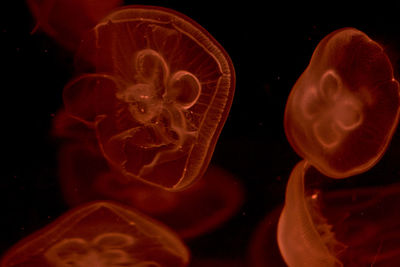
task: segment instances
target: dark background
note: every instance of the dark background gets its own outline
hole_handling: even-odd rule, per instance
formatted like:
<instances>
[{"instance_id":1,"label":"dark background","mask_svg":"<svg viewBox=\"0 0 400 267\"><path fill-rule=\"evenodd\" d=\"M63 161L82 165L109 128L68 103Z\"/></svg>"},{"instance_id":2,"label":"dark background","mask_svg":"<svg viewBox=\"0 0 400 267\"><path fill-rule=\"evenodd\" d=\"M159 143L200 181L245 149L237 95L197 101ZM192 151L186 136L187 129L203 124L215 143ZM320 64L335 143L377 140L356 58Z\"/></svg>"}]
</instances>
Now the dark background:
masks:
<instances>
[{"instance_id":1,"label":"dark background","mask_svg":"<svg viewBox=\"0 0 400 267\"><path fill-rule=\"evenodd\" d=\"M275 207L283 203L285 186L291 170L300 159L291 148L286 139L283 127L283 114L286 100L292 86L308 64L313 51L320 40L330 32L343 27L356 27L384 46L394 66L395 76L399 79L400 32L399 7L380 2L370 6L347 5L325 6L290 5L286 3L262 5L249 1L165 1L126 1L127 4L141 4L158 5L174 9L192 18L210 32L221 44L232 58L236 71L237 82L235 95L231 111L216 147L212 162L233 173L244 185L246 192L246 202L238 214L218 229L189 243L194 257L227 258L246 258L251 234L259 222ZM0 255L20 239L43 227L68 210L60 191L57 178L57 142L50 135L53 116L62 105L62 89L73 73L72 55L43 33L30 34L35 24L24 1L16 0L2 4L0 48L1 62L1 141L2 169L0 176ZM337 183L353 186L380 184L393 182L400 177L400 135L396 133L388 151L380 162L368 173Z\"/></svg>"}]
</instances>

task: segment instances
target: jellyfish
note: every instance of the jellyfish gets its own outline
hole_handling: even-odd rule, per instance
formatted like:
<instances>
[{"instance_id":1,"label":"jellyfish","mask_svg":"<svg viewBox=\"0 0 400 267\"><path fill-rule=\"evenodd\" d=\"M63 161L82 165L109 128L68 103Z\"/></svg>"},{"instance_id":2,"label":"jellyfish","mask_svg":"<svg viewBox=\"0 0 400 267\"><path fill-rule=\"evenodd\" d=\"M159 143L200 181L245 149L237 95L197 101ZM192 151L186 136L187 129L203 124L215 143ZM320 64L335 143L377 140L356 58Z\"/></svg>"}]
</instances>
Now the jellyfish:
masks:
<instances>
[{"instance_id":1,"label":"jellyfish","mask_svg":"<svg viewBox=\"0 0 400 267\"><path fill-rule=\"evenodd\" d=\"M127 6L113 12L102 20L86 37L78 50L76 60L77 71L83 74L75 78L65 86L63 96L66 112L74 118L94 129L99 146L104 156L112 167L122 173L122 178L128 180L137 179L149 184L173 191L181 190L190 185L205 172L230 108L234 91L235 75L231 60L220 44L204 29L189 18L170 9L146 6Z\"/></svg>"},{"instance_id":2,"label":"jellyfish","mask_svg":"<svg viewBox=\"0 0 400 267\"><path fill-rule=\"evenodd\" d=\"M93 1L95 0L27 0L28 5L32 14L36 20L37 24L34 30L40 29L53 38L59 43L69 50L74 51L79 47L79 44L85 33L93 27L105 16L113 9L121 5L123 1L121 0Z\"/></svg>"},{"instance_id":3,"label":"jellyfish","mask_svg":"<svg viewBox=\"0 0 400 267\"><path fill-rule=\"evenodd\" d=\"M189 253L186 247L175 234L161 224L127 207L111 202L101 201L88 203L73 210L64 215L48 226L18 243L5 254L1 262L1 267L22 266L46 266L65 267L69 266L132 267L187 266L189 259Z\"/></svg>"},{"instance_id":4,"label":"jellyfish","mask_svg":"<svg viewBox=\"0 0 400 267\"><path fill-rule=\"evenodd\" d=\"M399 84L394 78L391 64L382 47L362 32L353 28L345 28L333 32L324 38L318 45L314 52L309 65L293 87L287 102L284 119L285 133L291 145L302 158L306 159L321 172L327 176L335 178L344 178L364 172L376 164L382 156L387 147L397 125L399 114Z\"/></svg>"},{"instance_id":5,"label":"jellyfish","mask_svg":"<svg viewBox=\"0 0 400 267\"><path fill-rule=\"evenodd\" d=\"M315 267L322 266L329 267L343 266L339 259L335 256L345 248L343 244L336 240L332 227L313 205L313 199L314 195L306 195L304 185L305 173L310 166L308 162L304 160L297 164L290 176L286 190L285 204L278 222L277 231L277 238L279 247L281 254L288 266L294 267L307 266L311 266Z\"/></svg>"},{"instance_id":6,"label":"jellyfish","mask_svg":"<svg viewBox=\"0 0 400 267\"><path fill-rule=\"evenodd\" d=\"M182 239L191 239L211 231L221 225L233 216L243 204L244 194L241 183L230 173L216 166L210 165L203 177L192 186L185 190L177 192L172 192L137 181L132 181L128 183L120 183L119 177L120 173L108 168L106 163L100 152L79 143L67 143L60 148L60 161L59 168L60 184L64 193L64 197L69 205L74 206L90 201L102 199L114 200L132 207L149 216L167 225L177 233Z\"/></svg>"},{"instance_id":7,"label":"jellyfish","mask_svg":"<svg viewBox=\"0 0 400 267\"><path fill-rule=\"evenodd\" d=\"M400 200L400 184L391 184L372 187L354 187L342 189L328 190L321 185L321 181L330 179L313 170L308 162L304 160L297 164L289 179L286 194L285 204L278 223L277 234L280 251L285 261L288 266L372 266L397 266L400 262L400 213L397 206Z\"/></svg>"}]
</instances>

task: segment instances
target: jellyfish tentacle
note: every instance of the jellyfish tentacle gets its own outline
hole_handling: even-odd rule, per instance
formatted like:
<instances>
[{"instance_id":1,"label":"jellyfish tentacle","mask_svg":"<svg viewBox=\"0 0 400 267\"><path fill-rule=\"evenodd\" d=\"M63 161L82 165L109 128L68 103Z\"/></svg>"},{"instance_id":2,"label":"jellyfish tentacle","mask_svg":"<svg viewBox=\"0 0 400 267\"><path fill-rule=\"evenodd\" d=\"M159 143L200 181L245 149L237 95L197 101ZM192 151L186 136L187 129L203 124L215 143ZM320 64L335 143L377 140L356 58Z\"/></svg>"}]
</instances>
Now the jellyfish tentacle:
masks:
<instances>
[{"instance_id":1,"label":"jellyfish tentacle","mask_svg":"<svg viewBox=\"0 0 400 267\"><path fill-rule=\"evenodd\" d=\"M112 75L105 74L85 74L71 81L64 87L63 94L64 103L66 111L73 117L82 122L93 127L95 121L98 116L108 114L112 112L116 105L116 101L109 101L115 98L114 97L118 87L117 82Z\"/></svg>"},{"instance_id":2,"label":"jellyfish tentacle","mask_svg":"<svg viewBox=\"0 0 400 267\"><path fill-rule=\"evenodd\" d=\"M167 120L166 124L157 128L160 135L164 137L165 144L167 145L164 149L158 152L151 162L143 166L140 171L138 175L145 175L149 173L155 166L163 163L168 161L172 161L180 158L188 152L187 147L193 142L195 138L197 133L194 131L188 131L186 125L186 119L184 115L182 110L174 106L170 106L164 109L164 115Z\"/></svg>"}]
</instances>

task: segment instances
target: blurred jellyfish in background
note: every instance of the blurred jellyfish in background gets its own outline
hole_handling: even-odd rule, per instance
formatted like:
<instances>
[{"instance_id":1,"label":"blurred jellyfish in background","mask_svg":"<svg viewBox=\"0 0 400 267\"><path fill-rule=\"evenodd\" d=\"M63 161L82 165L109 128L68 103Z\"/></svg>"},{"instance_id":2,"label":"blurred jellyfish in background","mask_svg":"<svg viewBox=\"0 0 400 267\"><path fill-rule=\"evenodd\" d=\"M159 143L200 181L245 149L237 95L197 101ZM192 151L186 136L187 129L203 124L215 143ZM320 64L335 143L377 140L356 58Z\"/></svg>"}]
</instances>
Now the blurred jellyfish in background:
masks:
<instances>
[{"instance_id":1,"label":"blurred jellyfish in background","mask_svg":"<svg viewBox=\"0 0 400 267\"><path fill-rule=\"evenodd\" d=\"M76 65L82 75L75 78L64 87L64 102L67 113L95 131L99 147L110 165L121 173L124 180L138 179L149 184L173 191L181 190L190 185L204 173L211 158L217 140L228 114L233 97L235 78L232 62L222 47L207 31L189 18L172 10L157 7L139 6L127 6L113 12L102 20L85 38L77 52Z\"/></svg>"},{"instance_id":2,"label":"blurred jellyfish in background","mask_svg":"<svg viewBox=\"0 0 400 267\"><path fill-rule=\"evenodd\" d=\"M68 212L48 226L19 242L5 254L1 262L1 267L22 266L55 266L59 267L70 266L129 266L133 267L146 266L168 266L172 267L179 266L187 266L189 259L189 251L179 238L165 226L125 206L116 203L103 201L89 203Z\"/></svg>"},{"instance_id":3,"label":"blurred jellyfish in background","mask_svg":"<svg viewBox=\"0 0 400 267\"><path fill-rule=\"evenodd\" d=\"M254 267L263 267L268 266L281 267L285 267L287 266L281 255L277 241L277 226L280 215L282 210L282 206L278 206L267 214L254 230L251 236L247 253L248 263L249 264L245 266Z\"/></svg>"},{"instance_id":4,"label":"blurred jellyfish in background","mask_svg":"<svg viewBox=\"0 0 400 267\"><path fill-rule=\"evenodd\" d=\"M109 0L105 1L89 0L27 0L28 5L33 16L36 20L36 26L34 30L42 30L48 35L55 39L56 41L69 50L74 51L78 48L81 41L86 32L93 28L100 20L115 8L123 4L123 0Z\"/></svg>"},{"instance_id":5,"label":"blurred jellyfish in background","mask_svg":"<svg viewBox=\"0 0 400 267\"><path fill-rule=\"evenodd\" d=\"M284 122L286 135L291 145L298 154L325 175L334 178L343 178L365 172L377 163L385 151L392 137L398 122L399 112L399 83L394 79L392 66L382 47L371 39L365 34L353 28L345 28L333 32L324 38L318 45L314 52L309 65L293 87L287 102Z\"/></svg>"},{"instance_id":6,"label":"blurred jellyfish in background","mask_svg":"<svg viewBox=\"0 0 400 267\"><path fill-rule=\"evenodd\" d=\"M135 183L124 185L115 183L115 177L111 174L106 174L96 179L94 186L99 194L104 198L108 198L120 201L134 207L167 225L185 239L193 238L210 232L216 228L222 225L237 213L242 205L244 196L243 189L238 180L229 173L215 166L210 165L202 179L184 191L172 192L142 184Z\"/></svg>"},{"instance_id":7,"label":"blurred jellyfish in background","mask_svg":"<svg viewBox=\"0 0 400 267\"><path fill-rule=\"evenodd\" d=\"M135 208L144 213L164 223L179 234L184 239L193 238L210 231L221 225L235 214L243 204L244 194L241 183L229 173L215 166L210 166L202 178L188 189L177 192L171 192L136 181L131 181L127 183L121 183L119 177L121 173L111 170L99 151L79 143L64 144L60 149L59 166L60 182L66 202L72 207L89 201L105 199L115 200Z\"/></svg>"}]
</instances>

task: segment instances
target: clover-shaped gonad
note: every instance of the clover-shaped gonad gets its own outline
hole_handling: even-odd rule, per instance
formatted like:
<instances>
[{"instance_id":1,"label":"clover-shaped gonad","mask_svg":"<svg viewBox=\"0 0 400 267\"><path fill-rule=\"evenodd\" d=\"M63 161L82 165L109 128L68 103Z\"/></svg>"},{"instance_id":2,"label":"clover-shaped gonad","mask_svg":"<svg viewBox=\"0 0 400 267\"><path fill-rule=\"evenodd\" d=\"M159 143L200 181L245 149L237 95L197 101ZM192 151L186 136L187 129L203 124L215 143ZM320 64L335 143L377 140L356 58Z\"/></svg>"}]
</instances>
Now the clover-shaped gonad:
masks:
<instances>
[{"instance_id":1,"label":"clover-shaped gonad","mask_svg":"<svg viewBox=\"0 0 400 267\"><path fill-rule=\"evenodd\" d=\"M346 94L346 90L343 88L343 84L339 76L332 70L327 70L322 76L318 88L312 86L310 90L306 91L303 97L304 104L302 105L304 116L313 121L313 132L316 139L322 146L329 148L333 148L339 144L348 132L353 130L361 125L363 118L360 101L348 94Z\"/></svg>"},{"instance_id":2,"label":"clover-shaped gonad","mask_svg":"<svg viewBox=\"0 0 400 267\"><path fill-rule=\"evenodd\" d=\"M118 233L105 233L97 236L94 240L90 241L78 237L65 239L57 243L45 252L45 256L48 261L56 266L64 267L73 266L100 266L121 267L126 266L132 267L143 266L138 264L138 261L131 257L123 248L131 246L134 244L134 239L129 235Z\"/></svg>"}]
</instances>

